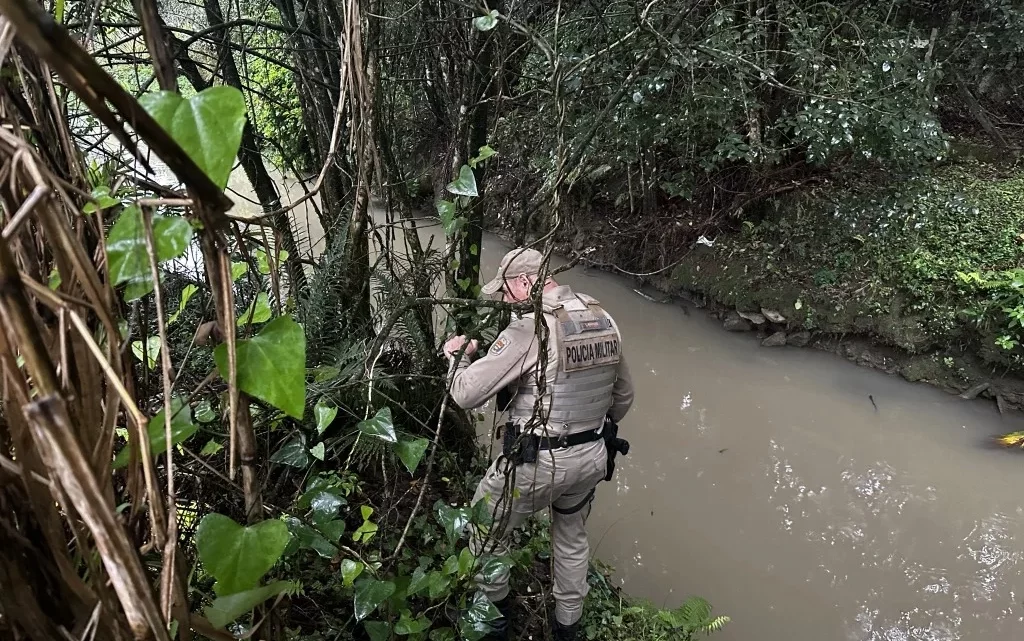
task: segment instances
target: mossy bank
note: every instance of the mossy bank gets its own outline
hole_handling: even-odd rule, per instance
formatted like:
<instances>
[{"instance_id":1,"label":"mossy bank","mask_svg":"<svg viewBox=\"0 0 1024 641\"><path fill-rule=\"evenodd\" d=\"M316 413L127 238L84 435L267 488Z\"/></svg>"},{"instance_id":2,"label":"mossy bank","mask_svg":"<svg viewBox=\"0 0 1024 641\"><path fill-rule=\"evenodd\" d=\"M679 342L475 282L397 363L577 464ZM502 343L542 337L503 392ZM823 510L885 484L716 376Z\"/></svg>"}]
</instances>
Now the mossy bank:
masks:
<instances>
[{"instance_id":1,"label":"mossy bank","mask_svg":"<svg viewBox=\"0 0 1024 641\"><path fill-rule=\"evenodd\" d=\"M770 201L756 213L740 214L732 224L690 240L691 247L671 268L638 278L639 284L702 307L722 320L725 329L754 333L766 346L805 345L830 350L856 362L969 397L984 396L998 402L1001 410L1024 409L1024 339L1024 170L964 161L943 166L926 175L888 176L865 174L818 183L814 188ZM596 265L629 265L627 251L610 239L587 256ZM576 215L574 228L565 234L565 247L584 234L589 240L600 236L588 232L586 218Z\"/></svg>"}]
</instances>

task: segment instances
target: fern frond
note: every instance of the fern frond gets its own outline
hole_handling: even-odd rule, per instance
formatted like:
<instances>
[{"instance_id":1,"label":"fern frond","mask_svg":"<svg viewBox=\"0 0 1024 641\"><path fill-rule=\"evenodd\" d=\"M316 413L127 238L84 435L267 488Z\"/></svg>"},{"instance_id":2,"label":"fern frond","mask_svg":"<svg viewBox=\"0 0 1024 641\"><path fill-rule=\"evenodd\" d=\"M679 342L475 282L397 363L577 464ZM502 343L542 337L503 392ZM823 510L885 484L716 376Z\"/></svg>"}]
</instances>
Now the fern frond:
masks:
<instances>
[{"instance_id":1,"label":"fern frond","mask_svg":"<svg viewBox=\"0 0 1024 641\"><path fill-rule=\"evenodd\" d=\"M707 635L721 630L725 625L731 621L730 617L722 615L702 626L699 631L700 631Z\"/></svg>"},{"instance_id":2,"label":"fern frond","mask_svg":"<svg viewBox=\"0 0 1024 641\"><path fill-rule=\"evenodd\" d=\"M690 596L680 607L678 611L682 618L688 626L697 626L710 619L712 611L712 605L705 599L698 596Z\"/></svg>"}]
</instances>

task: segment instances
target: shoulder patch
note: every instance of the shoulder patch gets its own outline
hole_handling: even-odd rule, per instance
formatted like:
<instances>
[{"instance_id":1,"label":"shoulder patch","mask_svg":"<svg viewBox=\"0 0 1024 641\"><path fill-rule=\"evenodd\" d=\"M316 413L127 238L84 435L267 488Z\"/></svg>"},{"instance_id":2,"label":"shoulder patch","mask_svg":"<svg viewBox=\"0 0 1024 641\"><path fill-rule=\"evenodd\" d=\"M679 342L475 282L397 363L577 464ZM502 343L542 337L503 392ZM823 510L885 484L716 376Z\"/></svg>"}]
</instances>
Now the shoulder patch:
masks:
<instances>
[{"instance_id":1,"label":"shoulder patch","mask_svg":"<svg viewBox=\"0 0 1024 641\"><path fill-rule=\"evenodd\" d=\"M493 343L488 351L488 356L496 356L501 354L508 346L511 342L506 336L499 336L497 340Z\"/></svg>"}]
</instances>

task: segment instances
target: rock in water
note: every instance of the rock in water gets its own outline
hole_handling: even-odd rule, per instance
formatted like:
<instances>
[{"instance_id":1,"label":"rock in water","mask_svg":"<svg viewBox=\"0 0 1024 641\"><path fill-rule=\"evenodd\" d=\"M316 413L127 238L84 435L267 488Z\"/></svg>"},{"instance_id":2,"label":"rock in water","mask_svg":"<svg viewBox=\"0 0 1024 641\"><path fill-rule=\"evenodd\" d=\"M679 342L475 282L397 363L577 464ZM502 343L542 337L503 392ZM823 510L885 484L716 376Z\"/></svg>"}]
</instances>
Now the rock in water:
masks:
<instances>
[{"instance_id":1,"label":"rock in water","mask_svg":"<svg viewBox=\"0 0 1024 641\"><path fill-rule=\"evenodd\" d=\"M787 344L797 347L804 347L809 343L811 336L810 331L801 331L790 335L787 339Z\"/></svg>"},{"instance_id":2,"label":"rock in water","mask_svg":"<svg viewBox=\"0 0 1024 641\"><path fill-rule=\"evenodd\" d=\"M772 323L781 324L785 323L786 319L780 312L763 308L762 307L761 312L765 318Z\"/></svg>"},{"instance_id":3,"label":"rock in water","mask_svg":"<svg viewBox=\"0 0 1024 641\"><path fill-rule=\"evenodd\" d=\"M785 331L780 331L773 334L762 341L762 346L767 347L772 347L783 346L787 344L787 339Z\"/></svg>"},{"instance_id":4,"label":"rock in water","mask_svg":"<svg viewBox=\"0 0 1024 641\"><path fill-rule=\"evenodd\" d=\"M766 321L765 317L761 314L754 312L737 312L740 317L747 320L756 325L763 325Z\"/></svg>"},{"instance_id":5,"label":"rock in water","mask_svg":"<svg viewBox=\"0 0 1024 641\"><path fill-rule=\"evenodd\" d=\"M735 312L728 312L724 321L723 326L726 331L741 332L751 331L753 328L750 322L743 318Z\"/></svg>"}]
</instances>

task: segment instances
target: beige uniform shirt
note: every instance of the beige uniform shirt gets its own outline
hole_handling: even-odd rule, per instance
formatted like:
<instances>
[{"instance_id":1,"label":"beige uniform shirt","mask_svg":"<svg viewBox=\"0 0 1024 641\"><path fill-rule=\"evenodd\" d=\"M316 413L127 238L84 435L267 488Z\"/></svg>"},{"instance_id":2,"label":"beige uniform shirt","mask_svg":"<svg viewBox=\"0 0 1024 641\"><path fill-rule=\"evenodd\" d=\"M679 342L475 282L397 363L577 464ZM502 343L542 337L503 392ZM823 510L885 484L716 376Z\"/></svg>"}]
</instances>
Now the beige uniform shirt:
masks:
<instances>
[{"instance_id":1,"label":"beige uniform shirt","mask_svg":"<svg viewBox=\"0 0 1024 641\"><path fill-rule=\"evenodd\" d=\"M535 320L531 314L522 319L515 320L498 336L485 356L474 362L464 355L458 364L450 393L455 402L464 409L478 408L503 389L535 372L539 364L539 340L536 334ZM620 355L616 381L612 393L612 404L608 414L616 422L621 421L631 407L634 396L634 389L625 356ZM555 341L554 332L549 332L549 365L552 358L557 358L557 350L550 344Z\"/></svg>"}]
</instances>

